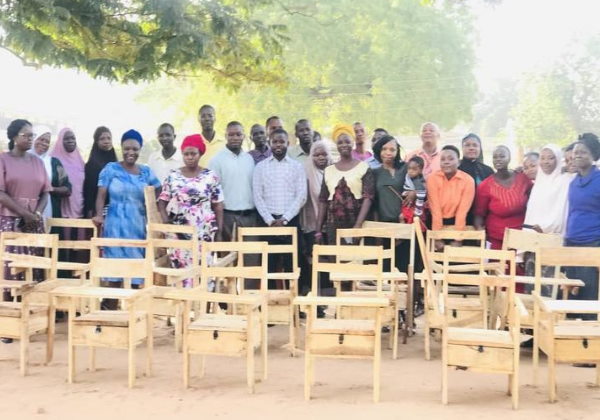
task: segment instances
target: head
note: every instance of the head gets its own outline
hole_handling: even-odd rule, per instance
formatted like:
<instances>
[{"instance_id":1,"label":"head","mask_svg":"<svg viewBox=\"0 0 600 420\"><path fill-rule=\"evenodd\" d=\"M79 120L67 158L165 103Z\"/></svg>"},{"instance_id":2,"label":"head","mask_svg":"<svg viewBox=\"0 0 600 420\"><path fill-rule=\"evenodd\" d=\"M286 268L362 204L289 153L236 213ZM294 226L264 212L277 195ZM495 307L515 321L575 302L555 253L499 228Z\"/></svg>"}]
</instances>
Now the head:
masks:
<instances>
[{"instance_id":1,"label":"head","mask_svg":"<svg viewBox=\"0 0 600 420\"><path fill-rule=\"evenodd\" d=\"M165 122L161 124L158 128L157 132L158 140L160 144L163 149L172 149L173 147L176 136L173 125Z\"/></svg>"},{"instance_id":2,"label":"head","mask_svg":"<svg viewBox=\"0 0 600 420\"><path fill-rule=\"evenodd\" d=\"M354 131L352 126L343 124L338 124L333 128L332 138L336 145L340 158L351 159L353 147L354 147Z\"/></svg>"},{"instance_id":3,"label":"head","mask_svg":"<svg viewBox=\"0 0 600 420\"><path fill-rule=\"evenodd\" d=\"M51 141L51 132L50 128L43 126L33 126L34 138L33 147L35 154L40 155L44 155L49 149Z\"/></svg>"},{"instance_id":4,"label":"head","mask_svg":"<svg viewBox=\"0 0 600 420\"><path fill-rule=\"evenodd\" d=\"M481 139L476 134L470 133L462 139L462 150L464 159L472 161L481 159L482 155Z\"/></svg>"},{"instance_id":5,"label":"head","mask_svg":"<svg viewBox=\"0 0 600 420\"><path fill-rule=\"evenodd\" d=\"M23 152L28 150L32 147L34 134L32 129L32 125L29 121L22 119L12 120L7 129L7 136L9 141L8 146L9 150L16 149Z\"/></svg>"},{"instance_id":6,"label":"head","mask_svg":"<svg viewBox=\"0 0 600 420\"><path fill-rule=\"evenodd\" d=\"M272 116L268 118L267 119L265 124L267 137L270 138L271 134L277 129L282 129L283 127L283 122L280 117L276 116Z\"/></svg>"},{"instance_id":7,"label":"head","mask_svg":"<svg viewBox=\"0 0 600 420\"><path fill-rule=\"evenodd\" d=\"M316 131L313 131L313 142L317 142L322 140L322 136L321 136L320 132Z\"/></svg>"},{"instance_id":8,"label":"head","mask_svg":"<svg viewBox=\"0 0 600 420\"><path fill-rule=\"evenodd\" d=\"M283 159L287 152L288 144L288 133L282 128L278 128L271 132L270 140L270 144L273 156L278 159Z\"/></svg>"},{"instance_id":9,"label":"head","mask_svg":"<svg viewBox=\"0 0 600 420\"><path fill-rule=\"evenodd\" d=\"M523 162L523 171L528 178L532 180L535 180L537 173L539 162L540 155L536 152L530 152L525 154Z\"/></svg>"},{"instance_id":10,"label":"head","mask_svg":"<svg viewBox=\"0 0 600 420\"><path fill-rule=\"evenodd\" d=\"M201 156L205 153L206 149L206 145L203 137L199 134L189 135L190 136L185 137L181 145L181 149L184 163L186 167L191 170L195 170L198 166Z\"/></svg>"},{"instance_id":11,"label":"head","mask_svg":"<svg viewBox=\"0 0 600 420\"><path fill-rule=\"evenodd\" d=\"M310 157L314 166L317 168L322 170L330 164L331 158L329 148L327 144L323 141L319 141L313 143L310 150Z\"/></svg>"},{"instance_id":12,"label":"head","mask_svg":"<svg viewBox=\"0 0 600 420\"><path fill-rule=\"evenodd\" d=\"M372 139L371 139L373 147L377 141L382 137L389 134L388 131L382 128L376 128L373 133Z\"/></svg>"},{"instance_id":13,"label":"head","mask_svg":"<svg viewBox=\"0 0 600 420\"><path fill-rule=\"evenodd\" d=\"M374 144L373 148L373 152L376 159L383 164L392 166L399 169L401 160L400 155L400 148L396 139L392 136L388 135L384 135Z\"/></svg>"},{"instance_id":14,"label":"head","mask_svg":"<svg viewBox=\"0 0 600 420\"><path fill-rule=\"evenodd\" d=\"M265 127L259 124L254 124L251 128L251 134L250 132L251 139L254 144L255 148L260 149L265 146L267 142L266 131Z\"/></svg>"},{"instance_id":15,"label":"head","mask_svg":"<svg viewBox=\"0 0 600 420\"><path fill-rule=\"evenodd\" d=\"M140 151L143 144L143 139L141 135L138 131L132 129L125 132L122 136L121 140L121 144L123 159L124 163L128 165L134 165L139 157Z\"/></svg>"},{"instance_id":16,"label":"head","mask_svg":"<svg viewBox=\"0 0 600 420\"><path fill-rule=\"evenodd\" d=\"M576 173L577 171L573 157L573 153L576 143L577 142L574 142L567 146L564 150L564 164L567 172L570 173Z\"/></svg>"},{"instance_id":17,"label":"head","mask_svg":"<svg viewBox=\"0 0 600 420\"><path fill-rule=\"evenodd\" d=\"M436 147L440 136L440 131L438 125L432 122L426 122L421 126L420 135L422 142L423 146L427 145Z\"/></svg>"},{"instance_id":18,"label":"head","mask_svg":"<svg viewBox=\"0 0 600 420\"><path fill-rule=\"evenodd\" d=\"M306 119L299 119L295 125L295 134L298 139L300 145L305 148L309 148L313 141L314 133L312 129L310 121Z\"/></svg>"},{"instance_id":19,"label":"head","mask_svg":"<svg viewBox=\"0 0 600 420\"><path fill-rule=\"evenodd\" d=\"M451 145L447 145L442 148L440 155L440 166L443 173L448 177L452 177L457 173L460 162L460 153L458 148Z\"/></svg>"},{"instance_id":20,"label":"head","mask_svg":"<svg viewBox=\"0 0 600 420\"><path fill-rule=\"evenodd\" d=\"M237 121L232 121L227 124L226 129L226 134L227 148L235 153L239 153L241 150L242 144L245 137L244 129L241 123Z\"/></svg>"},{"instance_id":21,"label":"head","mask_svg":"<svg viewBox=\"0 0 600 420\"><path fill-rule=\"evenodd\" d=\"M410 178L416 178L422 176L424 167L424 161L421 157L417 156L413 156L407 163L407 173Z\"/></svg>"},{"instance_id":22,"label":"head","mask_svg":"<svg viewBox=\"0 0 600 420\"><path fill-rule=\"evenodd\" d=\"M74 152L77 147L76 137L73 131L69 128L65 128L59 133L58 138L59 136L59 141L62 140L64 149L68 153Z\"/></svg>"},{"instance_id":23,"label":"head","mask_svg":"<svg viewBox=\"0 0 600 420\"><path fill-rule=\"evenodd\" d=\"M547 145L541 149L540 154L539 164L539 168L545 175L551 175L558 167L560 170L561 160L561 153L560 149L556 146L552 145Z\"/></svg>"},{"instance_id":24,"label":"head","mask_svg":"<svg viewBox=\"0 0 600 420\"><path fill-rule=\"evenodd\" d=\"M212 132L214 129L214 125L216 121L216 117L215 108L211 105L205 104L200 107L198 116L199 120L201 126L203 131L208 132Z\"/></svg>"},{"instance_id":25,"label":"head","mask_svg":"<svg viewBox=\"0 0 600 420\"><path fill-rule=\"evenodd\" d=\"M504 171L508 170L508 167L510 163L511 158L511 154L510 150L507 146L503 145L498 145L493 151L492 160L493 162L493 166L496 171Z\"/></svg>"},{"instance_id":26,"label":"head","mask_svg":"<svg viewBox=\"0 0 600 420\"><path fill-rule=\"evenodd\" d=\"M95 131L93 135L94 143L101 151L109 151L113 149L112 136L111 131L107 127L103 126L98 126Z\"/></svg>"},{"instance_id":27,"label":"head","mask_svg":"<svg viewBox=\"0 0 600 420\"><path fill-rule=\"evenodd\" d=\"M577 169L578 173L583 175L585 173L591 168L600 157L600 142L597 136L592 133L584 133L579 136L573 151L573 156L574 164Z\"/></svg>"},{"instance_id":28,"label":"head","mask_svg":"<svg viewBox=\"0 0 600 420\"><path fill-rule=\"evenodd\" d=\"M363 123L361 122L354 122L353 127L355 135L355 140L356 144L364 144L366 140L367 132L366 134L366 129Z\"/></svg>"}]
</instances>

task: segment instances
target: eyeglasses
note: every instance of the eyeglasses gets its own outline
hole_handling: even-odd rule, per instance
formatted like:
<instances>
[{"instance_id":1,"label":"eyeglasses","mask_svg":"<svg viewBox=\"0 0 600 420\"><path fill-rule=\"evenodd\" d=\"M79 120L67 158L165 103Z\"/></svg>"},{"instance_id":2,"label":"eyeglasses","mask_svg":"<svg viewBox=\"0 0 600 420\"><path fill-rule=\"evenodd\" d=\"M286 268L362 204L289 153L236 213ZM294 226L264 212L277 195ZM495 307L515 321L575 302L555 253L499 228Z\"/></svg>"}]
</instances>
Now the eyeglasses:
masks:
<instances>
[{"instance_id":1,"label":"eyeglasses","mask_svg":"<svg viewBox=\"0 0 600 420\"><path fill-rule=\"evenodd\" d=\"M33 139L35 135L34 133L19 133L18 136L27 139Z\"/></svg>"}]
</instances>

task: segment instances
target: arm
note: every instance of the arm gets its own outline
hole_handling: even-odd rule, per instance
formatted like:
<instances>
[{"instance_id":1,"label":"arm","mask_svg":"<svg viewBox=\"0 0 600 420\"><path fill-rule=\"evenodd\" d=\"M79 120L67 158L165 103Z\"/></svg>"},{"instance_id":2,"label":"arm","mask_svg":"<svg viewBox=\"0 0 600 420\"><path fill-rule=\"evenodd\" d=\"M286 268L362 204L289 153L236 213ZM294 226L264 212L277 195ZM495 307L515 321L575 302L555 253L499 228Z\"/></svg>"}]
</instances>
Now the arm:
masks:
<instances>
[{"instance_id":1,"label":"arm","mask_svg":"<svg viewBox=\"0 0 600 420\"><path fill-rule=\"evenodd\" d=\"M219 179L218 175L214 175L214 180L212 186L210 200L211 198L211 207L215 215L217 226L217 230L215 238L216 241L222 241L222 237L224 216L224 196L222 188Z\"/></svg>"},{"instance_id":2,"label":"arm","mask_svg":"<svg viewBox=\"0 0 600 420\"><path fill-rule=\"evenodd\" d=\"M47 192L42 192L38 201L35 211L37 214L38 212L41 214L45 208L48 201L49 193Z\"/></svg>"},{"instance_id":3,"label":"arm","mask_svg":"<svg viewBox=\"0 0 600 420\"><path fill-rule=\"evenodd\" d=\"M485 230L485 221L489 208L490 197L487 188L487 183L483 181L477 188L477 192L475 200L474 225L477 230Z\"/></svg>"},{"instance_id":4,"label":"arm","mask_svg":"<svg viewBox=\"0 0 600 420\"><path fill-rule=\"evenodd\" d=\"M463 192L457 208L455 219L455 225L457 230L464 230L466 225L466 216L470 209L473 202L475 195L475 188L474 181L469 175L466 179L466 184L463 190Z\"/></svg>"},{"instance_id":5,"label":"arm","mask_svg":"<svg viewBox=\"0 0 600 420\"><path fill-rule=\"evenodd\" d=\"M355 222L354 228L360 228L367 216L372 204L374 198L375 186L375 178L373 173L369 168L362 178L362 197L363 199L359 213Z\"/></svg>"},{"instance_id":6,"label":"arm","mask_svg":"<svg viewBox=\"0 0 600 420\"><path fill-rule=\"evenodd\" d=\"M107 187L99 187L96 202L96 215L92 219L94 223L98 226L102 225L104 222L103 209L106 201L107 191Z\"/></svg>"},{"instance_id":7,"label":"arm","mask_svg":"<svg viewBox=\"0 0 600 420\"><path fill-rule=\"evenodd\" d=\"M262 179L262 174L265 167L261 162L255 169L253 176L253 195L256 209L266 224L269 225L273 222L274 219L268 210L263 196Z\"/></svg>"},{"instance_id":8,"label":"arm","mask_svg":"<svg viewBox=\"0 0 600 420\"><path fill-rule=\"evenodd\" d=\"M7 208L16 214L25 219L29 218L33 219L35 215L31 212L14 201L8 194L3 191L0 191L0 203L2 206Z\"/></svg>"},{"instance_id":9,"label":"arm","mask_svg":"<svg viewBox=\"0 0 600 420\"><path fill-rule=\"evenodd\" d=\"M169 222L169 218L166 210L167 202L162 200L163 199L159 199L157 203L158 210L161 217L161 219L164 224L168 224Z\"/></svg>"},{"instance_id":10,"label":"arm","mask_svg":"<svg viewBox=\"0 0 600 420\"><path fill-rule=\"evenodd\" d=\"M432 173L427 180L427 186L428 198L432 219L432 230L439 230L443 227L442 212L439 193L437 186L437 178Z\"/></svg>"},{"instance_id":11,"label":"arm","mask_svg":"<svg viewBox=\"0 0 600 420\"><path fill-rule=\"evenodd\" d=\"M307 180L305 172L302 166L298 163L295 178L296 182L295 189L296 193L295 198L283 215L283 219L284 218L289 221L299 213L302 207L306 203L307 195Z\"/></svg>"},{"instance_id":12,"label":"arm","mask_svg":"<svg viewBox=\"0 0 600 420\"><path fill-rule=\"evenodd\" d=\"M214 201L211 205L211 207L214 213L215 213L217 226L218 230L217 231L215 240L217 241L221 241L222 239L223 223L223 218L224 206L223 202L214 203Z\"/></svg>"}]
</instances>

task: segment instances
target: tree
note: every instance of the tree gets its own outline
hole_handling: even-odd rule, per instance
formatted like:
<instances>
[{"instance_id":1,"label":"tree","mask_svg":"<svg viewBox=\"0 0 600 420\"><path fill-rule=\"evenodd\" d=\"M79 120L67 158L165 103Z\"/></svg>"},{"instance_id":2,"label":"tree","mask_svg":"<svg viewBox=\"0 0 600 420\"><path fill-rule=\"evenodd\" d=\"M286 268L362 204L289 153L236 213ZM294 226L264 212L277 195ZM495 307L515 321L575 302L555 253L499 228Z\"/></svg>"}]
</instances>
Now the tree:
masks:
<instances>
[{"instance_id":1,"label":"tree","mask_svg":"<svg viewBox=\"0 0 600 420\"><path fill-rule=\"evenodd\" d=\"M268 25L255 18L254 9L269 4L268 0L140 0L0 0L0 45L22 59L25 63L38 66L47 65L80 69L94 76L122 82L133 82L155 79L163 75L179 76L185 74L209 73L219 83L236 88L248 80L266 83L279 83L283 82L279 54L284 39L284 26L278 24Z\"/></svg>"}]
</instances>

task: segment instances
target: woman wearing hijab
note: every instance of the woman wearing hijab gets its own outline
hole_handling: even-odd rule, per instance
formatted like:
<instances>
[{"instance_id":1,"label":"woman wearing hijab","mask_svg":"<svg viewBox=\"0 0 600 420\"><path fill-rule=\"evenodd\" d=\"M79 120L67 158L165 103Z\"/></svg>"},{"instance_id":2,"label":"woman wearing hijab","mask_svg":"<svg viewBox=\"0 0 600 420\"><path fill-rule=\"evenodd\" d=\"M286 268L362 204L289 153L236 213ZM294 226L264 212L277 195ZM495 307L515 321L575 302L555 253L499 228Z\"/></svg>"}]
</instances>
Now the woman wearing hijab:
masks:
<instances>
[{"instance_id":1,"label":"woman wearing hijab","mask_svg":"<svg viewBox=\"0 0 600 420\"><path fill-rule=\"evenodd\" d=\"M103 226L103 237L110 238L135 239L146 239L146 213L144 195L144 187L152 186L159 190L160 182L148 166L136 164L143 142L141 134L133 129L122 134L121 141L123 160L119 162L109 162L100 173L98 184L98 194L96 202L96 216L92 219L97 226ZM106 247L103 254L108 258L143 258L145 249L139 248ZM103 209L106 203L107 194L111 196L105 219ZM133 279L132 284L142 284L142 279ZM121 279L106 279L110 282L121 282Z\"/></svg>"},{"instance_id":2,"label":"woman wearing hijab","mask_svg":"<svg viewBox=\"0 0 600 420\"><path fill-rule=\"evenodd\" d=\"M468 133L462 140L462 146L463 158L461 161L458 169L470 175L473 179L476 187L487 178L494 173L493 169L483 163L483 154L480 136L473 133ZM467 224L472 226L474 219L474 213L475 199L473 204L467 215Z\"/></svg>"},{"instance_id":3,"label":"woman wearing hijab","mask_svg":"<svg viewBox=\"0 0 600 420\"><path fill-rule=\"evenodd\" d=\"M85 177L83 190L84 202L84 213L86 218L91 218L95 216L96 206L96 200L98 192L98 182L100 173L108 163L117 161L117 157L112 142L112 135L110 131L107 127L101 126L95 130L93 137L94 141L89 158L85 166ZM106 200L108 204L108 196Z\"/></svg>"},{"instance_id":4,"label":"woman wearing hijab","mask_svg":"<svg viewBox=\"0 0 600 420\"><path fill-rule=\"evenodd\" d=\"M63 128L59 133L58 138L50 154L54 158L59 159L67 174L71 187L71 194L63 199L61 203L61 217L66 218L81 218L84 216L83 211L84 204L83 197L83 188L85 172L85 165L83 159L77 146L75 134L71 128Z\"/></svg>"},{"instance_id":5,"label":"woman wearing hijab","mask_svg":"<svg viewBox=\"0 0 600 420\"><path fill-rule=\"evenodd\" d=\"M529 198L524 224L541 233L564 234L568 204L568 195L569 185L573 178L573 174L562 172L562 153L560 148L552 143L543 147L540 152L539 166L535 182Z\"/></svg>"},{"instance_id":6,"label":"woman wearing hijab","mask_svg":"<svg viewBox=\"0 0 600 420\"><path fill-rule=\"evenodd\" d=\"M323 141L317 141L312 144L309 154L309 156L304 165L308 181L307 200L303 208L300 213L300 226L303 234L302 243L300 291L304 294L310 289L311 281L311 261L312 251L315 240L315 233L317 229L317 223L319 211L319 197L323 183L325 168L330 165L332 161L330 151L328 145Z\"/></svg>"},{"instance_id":7,"label":"woman wearing hijab","mask_svg":"<svg viewBox=\"0 0 600 420\"><path fill-rule=\"evenodd\" d=\"M370 209L375 193L375 179L372 171L366 163L352 157L354 138L354 131L351 125L335 125L333 132L333 140L336 144L340 158L338 162L326 168L324 172L324 180L319 199L319 211L315 238L316 242L322 242L322 229L325 224L327 235L327 243L336 244L336 229L341 228L360 228Z\"/></svg>"},{"instance_id":8,"label":"woman wearing hijab","mask_svg":"<svg viewBox=\"0 0 600 420\"><path fill-rule=\"evenodd\" d=\"M218 177L212 170L199 166L200 159L207 149L203 137L199 134L187 136L182 142L181 149L185 166L170 172L163 183L162 190L158 198L158 208L164 223L193 226L197 228L200 248L203 241L209 241L220 240L220 236L223 226L223 205L224 197ZM189 250L173 249L170 253L171 264L175 268L183 268L192 265L192 256Z\"/></svg>"},{"instance_id":9,"label":"woman wearing hijab","mask_svg":"<svg viewBox=\"0 0 600 420\"><path fill-rule=\"evenodd\" d=\"M33 147L30 152L40 158L44 164L45 169L51 183L50 195L50 199L42 213L43 219L45 220L53 217L58 218L62 217L61 212L61 204L62 198L67 197L71 194L71 185L67 174L60 160L51 156L48 152L51 141L51 130L45 126L34 126L33 130L35 137Z\"/></svg>"}]
</instances>

